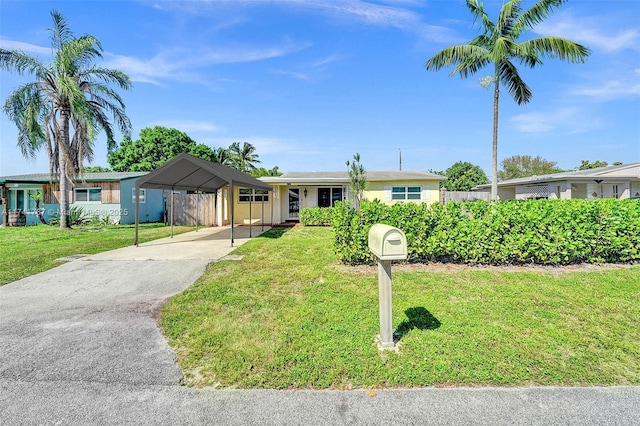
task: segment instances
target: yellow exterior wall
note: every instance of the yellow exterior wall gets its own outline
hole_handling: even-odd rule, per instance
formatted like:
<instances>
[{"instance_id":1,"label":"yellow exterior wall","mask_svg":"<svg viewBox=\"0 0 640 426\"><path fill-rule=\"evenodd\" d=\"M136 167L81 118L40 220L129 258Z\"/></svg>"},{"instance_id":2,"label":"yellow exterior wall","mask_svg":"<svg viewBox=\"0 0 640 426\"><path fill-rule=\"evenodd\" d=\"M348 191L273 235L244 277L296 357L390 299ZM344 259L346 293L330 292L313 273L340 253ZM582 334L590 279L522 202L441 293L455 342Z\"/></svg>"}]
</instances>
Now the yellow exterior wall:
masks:
<instances>
[{"instance_id":1,"label":"yellow exterior wall","mask_svg":"<svg viewBox=\"0 0 640 426\"><path fill-rule=\"evenodd\" d=\"M372 182L368 182L364 194L365 199L369 201L376 199L386 204L394 204L398 202L412 202L432 204L440 202L439 181L374 181ZM395 186L418 186L422 188L421 200L409 200L403 201L389 200L385 193L385 187L393 187Z\"/></svg>"},{"instance_id":2,"label":"yellow exterior wall","mask_svg":"<svg viewBox=\"0 0 640 426\"><path fill-rule=\"evenodd\" d=\"M440 202L439 181L371 181L367 183L367 187L364 193L364 198L369 201L377 199L386 204L393 204L399 202L410 202L431 204ZM274 191L269 193L269 201L264 203L264 216L262 216L262 202L253 202L251 206L251 223L260 225L262 217L265 224L279 224L288 220L288 186L280 184L281 185L273 185ZM348 192L348 183L297 183L291 186L300 189L300 208L317 207L317 189L325 187L343 187L346 196ZM385 195L385 187L389 192L393 186L418 186L422 188L420 200L392 201L390 195ZM250 224L249 203L239 201L239 188L235 188L235 198L234 212L236 224L245 225ZM306 188L309 195L303 195Z\"/></svg>"}]
</instances>

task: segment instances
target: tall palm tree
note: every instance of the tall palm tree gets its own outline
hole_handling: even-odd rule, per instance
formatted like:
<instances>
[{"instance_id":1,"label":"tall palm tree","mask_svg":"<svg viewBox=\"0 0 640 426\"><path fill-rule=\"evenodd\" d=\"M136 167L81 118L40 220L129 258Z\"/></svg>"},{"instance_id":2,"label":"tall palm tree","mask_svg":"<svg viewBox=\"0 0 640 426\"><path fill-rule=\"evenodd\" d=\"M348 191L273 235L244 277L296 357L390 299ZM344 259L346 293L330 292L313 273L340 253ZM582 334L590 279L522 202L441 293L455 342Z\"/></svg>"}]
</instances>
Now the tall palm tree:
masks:
<instances>
[{"instance_id":1,"label":"tall palm tree","mask_svg":"<svg viewBox=\"0 0 640 426\"><path fill-rule=\"evenodd\" d=\"M226 166L230 166L231 164L231 159L229 150L225 148L219 147L215 149L214 148L214 153L212 161L219 164Z\"/></svg>"},{"instance_id":2,"label":"tall palm tree","mask_svg":"<svg viewBox=\"0 0 640 426\"><path fill-rule=\"evenodd\" d=\"M3 108L4 112L18 127L18 145L24 157L34 157L43 146L49 156L51 176L59 176L60 194L60 228L68 228L68 192L75 177L82 172L84 160L91 161L93 154L93 143L99 130L105 130L109 151L116 146L112 125L107 114L111 113L116 124L121 132L128 136L131 126L130 121L124 111L125 106L121 98L109 85L114 84L123 89L128 89L132 86L129 77L121 71L98 67L92 62L96 58L101 58L102 47L99 41L90 34L75 38L64 17L55 10L51 12L54 27L50 29L53 54L52 63L46 63L19 50L0 49L0 69L36 76L34 81L20 86L9 95Z\"/></svg>"},{"instance_id":3,"label":"tall palm tree","mask_svg":"<svg viewBox=\"0 0 640 426\"><path fill-rule=\"evenodd\" d=\"M540 0L525 12L520 6L521 0L505 1L500 10L497 21L493 22L484 11L484 5L476 0L466 0L467 7L471 12L475 21L479 21L483 33L466 44L451 46L438 53L425 63L426 70L438 70L455 64L450 76L459 73L463 79L475 74L486 66L493 64L494 70L491 78L494 88L493 140L491 200L497 200L497 180L498 112L500 85L502 83L518 105L526 104L532 99L532 91L521 78L513 61L532 68L542 64L542 57L557 58L573 63L584 63L590 52L588 48L563 38L551 36L540 37L518 42L525 33L543 21L554 9L564 4L568 0Z\"/></svg>"},{"instance_id":4,"label":"tall palm tree","mask_svg":"<svg viewBox=\"0 0 640 426\"><path fill-rule=\"evenodd\" d=\"M228 151L229 151L231 166L232 167L244 172L248 172L256 168L256 163L262 163L258 158L259 157L255 152L256 148L251 144L245 141L241 147L239 142L233 142L229 147Z\"/></svg>"}]
</instances>

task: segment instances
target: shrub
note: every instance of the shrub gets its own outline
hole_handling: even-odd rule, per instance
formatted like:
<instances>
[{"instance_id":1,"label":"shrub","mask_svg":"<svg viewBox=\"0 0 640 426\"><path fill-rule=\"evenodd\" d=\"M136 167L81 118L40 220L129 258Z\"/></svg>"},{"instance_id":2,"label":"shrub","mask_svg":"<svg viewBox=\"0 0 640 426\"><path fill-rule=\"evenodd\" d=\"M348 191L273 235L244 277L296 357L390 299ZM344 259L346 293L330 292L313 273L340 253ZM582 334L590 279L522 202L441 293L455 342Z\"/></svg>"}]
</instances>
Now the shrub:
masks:
<instances>
[{"instance_id":1,"label":"shrub","mask_svg":"<svg viewBox=\"0 0 640 426\"><path fill-rule=\"evenodd\" d=\"M378 201L363 203L360 216L345 203L338 203L334 209L333 222L335 251L341 262L351 264L374 262L367 246L369 228L376 223L383 223L400 228L406 234L410 259L420 261L445 261L474 264L525 264L530 263L555 265L588 262L640 262L640 204L636 200L534 200L491 203L483 201L426 205L427 204L400 203L388 206Z\"/></svg>"},{"instance_id":2,"label":"shrub","mask_svg":"<svg viewBox=\"0 0 640 426\"><path fill-rule=\"evenodd\" d=\"M333 207L314 207L310 208L304 208L300 210L299 217L300 223L306 226L330 226L332 221L333 211Z\"/></svg>"}]
</instances>

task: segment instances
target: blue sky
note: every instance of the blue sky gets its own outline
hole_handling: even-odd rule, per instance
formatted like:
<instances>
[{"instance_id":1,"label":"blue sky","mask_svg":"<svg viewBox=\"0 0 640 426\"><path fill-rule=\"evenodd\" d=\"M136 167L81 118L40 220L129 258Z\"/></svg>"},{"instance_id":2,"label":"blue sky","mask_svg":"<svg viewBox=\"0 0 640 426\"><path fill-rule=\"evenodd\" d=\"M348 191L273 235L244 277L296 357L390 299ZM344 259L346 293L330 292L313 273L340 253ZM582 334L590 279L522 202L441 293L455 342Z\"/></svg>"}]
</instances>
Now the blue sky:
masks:
<instances>
[{"instance_id":1,"label":"blue sky","mask_svg":"<svg viewBox=\"0 0 640 426\"><path fill-rule=\"evenodd\" d=\"M443 170L459 160L477 164L489 174L491 169L492 95L474 78L449 77L449 71L425 71L424 62L443 48L471 40L478 33L463 0L399 0L161 1L30 1L2 0L0 7L0 47L20 49L46 58L51 49L46 29L51 27L50 10L55 9L65 15L76 36L88 33L101 40L104 50L103 66L120 69L133 79L133 89L122 93L136 140L142 128L159 125L183 130L198 142L217 147L247 141L256 146L263 167L279 166L281 171L347 170L345 164L358 151L367 170L398 170L398 150L402 150L403 170ZM640 162L640 2L633 0L609 1L573 0L561 7L530 35L558 35L590 47L594 51L586 64L570 64L548 58L542 67L520 72L535 94L529 105L517 106L505 91L501 92L499 160L512 155L541 155L567 170L578 166L581 160ZM2 114L0 121L0 176L48 171L48 161L43 151L35 161L24 160L16 146L16 127ZM0 97L3 103L11 90L30 79L0 71ZM107 166L104 134L98 137L93 165ZM503 1L485 1L486 10L494 18ZM489 75L489 69L481 71L477 77Z\"/></svg>"}]
</instances>

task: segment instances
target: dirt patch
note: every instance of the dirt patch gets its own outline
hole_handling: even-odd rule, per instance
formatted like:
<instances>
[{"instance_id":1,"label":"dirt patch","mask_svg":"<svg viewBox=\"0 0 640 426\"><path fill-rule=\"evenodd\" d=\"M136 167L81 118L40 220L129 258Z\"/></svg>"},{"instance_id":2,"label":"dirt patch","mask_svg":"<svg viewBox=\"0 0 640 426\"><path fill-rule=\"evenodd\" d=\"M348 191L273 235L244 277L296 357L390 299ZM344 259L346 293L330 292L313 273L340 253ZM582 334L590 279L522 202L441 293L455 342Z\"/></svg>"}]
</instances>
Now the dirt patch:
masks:
<instances>
[{"instance_id":1,"label":"dirt patch","mask_svg":"<svg viewBox=\"0 0 640 426\"><path fill-rule=\"evenodd\" d=\"M449 263L393 263L393 272L448 272L453 273L463 271L484 271L507 272L531 272L555 274L579 272L592 272L610 270L627 269L638 265L630 264L579 264L558 266L546 265L473 265ZM335 269L342 272L358 273L363 274L377 274L377 266L363 265L352 266L348 265L336 264Z\"/></svg>"}]
</instances>

